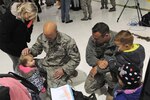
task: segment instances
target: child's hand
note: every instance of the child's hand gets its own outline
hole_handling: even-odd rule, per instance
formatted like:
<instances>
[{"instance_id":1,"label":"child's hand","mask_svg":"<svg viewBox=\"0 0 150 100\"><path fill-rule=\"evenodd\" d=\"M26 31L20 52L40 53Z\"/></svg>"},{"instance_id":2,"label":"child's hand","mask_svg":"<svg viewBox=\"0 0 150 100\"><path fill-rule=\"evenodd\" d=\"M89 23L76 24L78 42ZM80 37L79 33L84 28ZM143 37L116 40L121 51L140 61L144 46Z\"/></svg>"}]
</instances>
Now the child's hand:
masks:
<instances>
[{"instance_id":1,"label":"child's hand","mask_svg":"<svg viewBox=\"0 0 150 100\"><path fill-rule=\"evenodd\" d=\"M106 69L108 67L108 63L105 59L103 60L99 60L97 63L98 67L101 69Z\"/></svg>"}]
</instances>

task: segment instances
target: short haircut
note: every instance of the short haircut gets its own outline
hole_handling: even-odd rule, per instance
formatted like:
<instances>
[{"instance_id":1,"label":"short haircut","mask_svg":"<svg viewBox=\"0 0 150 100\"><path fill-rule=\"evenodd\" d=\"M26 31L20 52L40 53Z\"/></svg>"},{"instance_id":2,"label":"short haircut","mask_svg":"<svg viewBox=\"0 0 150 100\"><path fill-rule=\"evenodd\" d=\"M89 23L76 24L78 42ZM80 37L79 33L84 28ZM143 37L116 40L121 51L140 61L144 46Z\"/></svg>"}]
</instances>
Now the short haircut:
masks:
<instances>
[{"instance_id":1,"label":"short haircut","mask_svg":"<svg viewBox=\"0 0 150 100\"><path fill-rule=\"evenodd\" d=\"M115 37L114 41L118 41L124 45L127 44L132 45L134 40L134 38L132 34L133 33L131 33L127 30L121 30Z\"/></svg>"},{"instance_id":2,"label":"short haircut","mask_svg":"<svg viewBox=\"0 0 150 100\"><path fill-rule=\"evenodd\" d=\"M28 57L34 57L30 54L26 54L28 55L21 55L19 60L19 64L20 64L24 66L26 66L28 59Z\"/></svg>"},{"instance_id":3,"label":"short haircut","mask_svg":"<svg viewBox=\"0 0 150 100\"><path fill-rule=\"evenodd\" d=\"M98 22L100 23L96 23L92 29L92 33L98 32L102 34L103 37L105 34L109 34L110 31L108 25L102 22Z\"/></svg>"}]
</instances>

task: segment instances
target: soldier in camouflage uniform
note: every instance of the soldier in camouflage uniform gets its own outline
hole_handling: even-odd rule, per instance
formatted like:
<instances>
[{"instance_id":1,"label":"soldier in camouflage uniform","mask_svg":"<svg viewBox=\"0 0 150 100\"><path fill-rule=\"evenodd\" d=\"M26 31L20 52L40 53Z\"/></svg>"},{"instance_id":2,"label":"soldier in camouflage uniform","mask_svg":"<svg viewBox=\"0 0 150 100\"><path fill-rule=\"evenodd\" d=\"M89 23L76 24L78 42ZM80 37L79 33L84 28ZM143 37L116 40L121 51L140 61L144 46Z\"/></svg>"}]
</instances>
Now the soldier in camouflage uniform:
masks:
<instances>
[{"instance_id":1,"label":"soldier in camouflage uniform","mask_svg":"<svg viewBox=\"0 0 150 100\"><path fill-rule=\"evenodd\" d=\"M85 85L85 89L87 93L92 93L98 89L99 89L105 85L106 82L108 85L108 96L113 94L112 91L116 82L113 80L110 72L109 67L106 68L107 67L105 66L109 66L108 62L110 61L112 56L115 52L116 47L115 46L113 42L114 38L116 33L109 30L109 28L107 24L100 22L102 23L97 23L92 29L92 35L89 39L88 44L86 50L86 60L90 67L91 65L92 67L92 68L86 80ZM108 100L110 99L105 99Z\"/></svg>"},{"instance_id":2,"label":"soldier in camouflage uniform","mask_svg":"<svg viewBox=\"0 0 150 100\"><path fill-rule=\"evenodd\" d=\"M42 53L43 49L46 54L46 56L42 59L40 60L42 64L42 67L46 70L47 74L48 89L49 88L53 88L61 86L67 84L67 80L70 75L74 72L76 67L79 65L80 59L80 54L78 50L78 48L74 40L69 36L63 33L58 32L56 24L52 22L46 22L43 29L43 33L39 35L35 44L29 49L30 48L25 48L22 52L22 54L26 55L26 54L30 53L34 56L36 56Z\"/></svg>"},{"instance_id":3,"label":"soldier in camouflage uniform","mask_svg":"<svg viewBox=\"0 0 150 100\"><path fill-rule=\"evenodd\" d=\"M91 1L93 0L81 0L81 7L83 11L84 17L80 20L85 21L93 19L92 18L92 8Z\"/></svg>"}]
</instances>

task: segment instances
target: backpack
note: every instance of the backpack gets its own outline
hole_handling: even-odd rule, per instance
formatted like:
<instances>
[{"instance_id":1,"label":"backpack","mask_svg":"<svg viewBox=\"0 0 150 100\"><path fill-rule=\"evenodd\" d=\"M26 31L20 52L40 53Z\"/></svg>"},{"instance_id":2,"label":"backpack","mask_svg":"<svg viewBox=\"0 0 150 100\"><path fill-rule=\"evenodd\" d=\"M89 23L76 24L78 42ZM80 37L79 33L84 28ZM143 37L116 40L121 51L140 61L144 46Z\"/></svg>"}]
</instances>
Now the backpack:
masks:
<instances>
[{"instance_id":1,"label":"backpack","mask_svg":"<svg viewBox=\"0 0 150 100\"><path fill-rule=\"evenodd\" d=\"M150 27L150 12L149 12L143 16L142 17L141 21L139 23L140 26L145 26Z\"/></svg>"},{"instance_id":2,"label":"backpack","mask_svg":"<svg viewBox=\"0 0 150 100\"><path fill-rule=\"evenodd\" d=\"M0 78L6 77L10 77L20 81L20 83L22 83L28 90L31 95L32 99L33 100L41 100L39 96L40 91L38 90L36 86L35 86L27 80L24 78L12 72L7 73L9 74L0 74ZM9 89L9 87L0 86L0 100L10 100Z\"/></svg>"}]
</instances>

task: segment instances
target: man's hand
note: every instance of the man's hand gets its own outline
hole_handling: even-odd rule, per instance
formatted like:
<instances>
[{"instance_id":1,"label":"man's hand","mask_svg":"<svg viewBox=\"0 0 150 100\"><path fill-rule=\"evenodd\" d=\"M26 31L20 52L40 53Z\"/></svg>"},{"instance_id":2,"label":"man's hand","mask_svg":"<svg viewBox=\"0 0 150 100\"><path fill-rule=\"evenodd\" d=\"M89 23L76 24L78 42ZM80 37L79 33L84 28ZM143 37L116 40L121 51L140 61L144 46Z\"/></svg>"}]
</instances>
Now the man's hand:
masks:
<instances>
[{"instance_id":1,"label":"man's hand","mask_svg":"<svg viewBox=\"0 0 150 100\"><path fill-rule=\"evenodd\" d=\"M96 75L97 71L97 67L96 66L92 68L90 72L90 73L92 76L93 77Z\"/></svg>"},{"instance_id":2,"label":"man's hand","mask_svg":"<svg viewBox=\"0 0 150 100\"><path fill-rule=\"evenodd\" d=\"M64 72L62 68L59 68L55 70L54 75L55 80L56 79L60 79L64 74Z\"/></svg>"},{"instance_id":3,"label":"man's hand","mask_svg":"<svg viewBox=\"0 0 150 100\"><path fill-rule=\"evenodd\" d=\"M22 50L22 55L26 55L30 53L30 52L29 48L26 48Z\"/></svg>"},{"instance_id":4,"label":"man's hand","mask_svg":"<svg viewBox=\"0 0 150 100\"><path fill-rule=\"evenodd\" d=\"M108 62L104 59L105 60L101 60L97 61L97 66L101 69L106 69L108 66Z\"/></svg>"}]
</instances>

